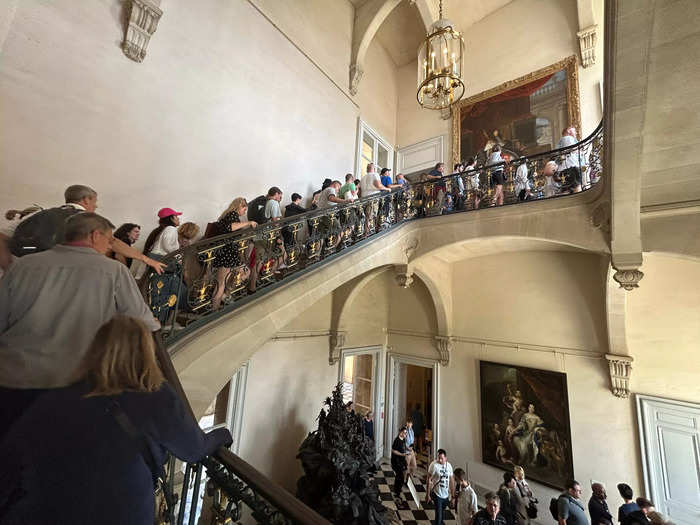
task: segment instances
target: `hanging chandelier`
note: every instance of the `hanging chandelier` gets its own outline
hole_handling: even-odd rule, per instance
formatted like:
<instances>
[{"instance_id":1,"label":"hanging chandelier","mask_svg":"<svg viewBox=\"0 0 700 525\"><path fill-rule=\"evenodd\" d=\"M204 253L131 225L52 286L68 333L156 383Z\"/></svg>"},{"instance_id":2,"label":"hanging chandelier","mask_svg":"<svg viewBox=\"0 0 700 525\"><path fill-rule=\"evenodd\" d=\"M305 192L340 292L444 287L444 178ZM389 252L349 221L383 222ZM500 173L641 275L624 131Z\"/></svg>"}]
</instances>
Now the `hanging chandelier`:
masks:
<instances>
[{"instance_id":1,"label":"hanging chandelier","mask_svg":"<svg viewBox=\"0 0 700 525\"><path fill-rule=\"evenodd\" d=\"M443 18L442 0L440 0L439 9L439 20L431 25L425 41L418 50L418 81L417 100L422 107L437 110L443 110L460 100L464 94L465 86L462 79L463 63L464 41L460 33L454 30L452 22Z\"/></svg>"}]
</instances>

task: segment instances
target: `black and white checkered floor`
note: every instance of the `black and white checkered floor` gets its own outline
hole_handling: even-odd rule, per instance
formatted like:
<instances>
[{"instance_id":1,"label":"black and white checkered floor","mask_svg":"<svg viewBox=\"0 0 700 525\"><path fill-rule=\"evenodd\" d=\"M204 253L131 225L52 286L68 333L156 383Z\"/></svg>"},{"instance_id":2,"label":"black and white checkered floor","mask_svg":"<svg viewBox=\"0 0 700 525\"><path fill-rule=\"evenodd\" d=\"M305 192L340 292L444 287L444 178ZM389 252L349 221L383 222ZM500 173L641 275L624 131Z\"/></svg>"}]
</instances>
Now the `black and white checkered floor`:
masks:
<instances>
[{"instance_id":1,"label":"black and white checkered floor","mask_svg":"<svg viewBox=\"0 0 700 525\"><path fill-rule=\"evenodd\" d=\"M435 508L433 503L425 503L425 490L424 482L426 478L427 457L421 455L418 459L418 470L413 479L414 483L421 505L420 510L416 505L411 495L407 485L404 484L402 498L398 501L393 494L395 475L388 462L383 462L375 475L375 479L383 505L395 513L398 520L391 523L400 523L404 525L430 525L434 523L435 517ZM443 522L447 525L453 525L457 523L453 510L446 509Z\"/></svg>"}]
</instances>

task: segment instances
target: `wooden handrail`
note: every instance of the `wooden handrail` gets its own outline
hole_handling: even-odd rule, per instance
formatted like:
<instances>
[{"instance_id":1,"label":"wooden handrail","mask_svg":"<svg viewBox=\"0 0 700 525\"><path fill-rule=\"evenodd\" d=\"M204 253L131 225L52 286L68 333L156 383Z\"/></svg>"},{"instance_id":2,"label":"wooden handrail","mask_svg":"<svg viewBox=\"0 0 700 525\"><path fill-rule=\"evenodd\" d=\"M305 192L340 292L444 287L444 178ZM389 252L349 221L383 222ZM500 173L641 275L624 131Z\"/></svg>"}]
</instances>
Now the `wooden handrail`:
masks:
<instances>
[{"instance_id":1,"label":"wooden handrail","mask_svg":"<svg viewBox=\"0 0 700 525\"><path fill-rule=\"evenodd\" d=\"M215 452L214 457L218 461L271 505L277 509L284 515L297 523L305 525L331 525L329 521L287 491L276 482L263 474L241 458L222 446ZM170 357L161 340L160 331L153 334L158 362L162 372L166 380L182 399L192 418L196 420L194 413L188 400Z\"/></svg>"},{"instance_id":2,"label":"wooden handrail","mask_svg":"<svg viewBox=\"0 0 700 525\"><path fill-rule=\"evenodd\" d=\"M330 525L329 521L295 497L273 480L265 476L244 460L227 449L222 447L215 453L215 458L230 470L245 483L250 486L269 503L295 522L304 525Z\"/></svg>"}]
</instances>

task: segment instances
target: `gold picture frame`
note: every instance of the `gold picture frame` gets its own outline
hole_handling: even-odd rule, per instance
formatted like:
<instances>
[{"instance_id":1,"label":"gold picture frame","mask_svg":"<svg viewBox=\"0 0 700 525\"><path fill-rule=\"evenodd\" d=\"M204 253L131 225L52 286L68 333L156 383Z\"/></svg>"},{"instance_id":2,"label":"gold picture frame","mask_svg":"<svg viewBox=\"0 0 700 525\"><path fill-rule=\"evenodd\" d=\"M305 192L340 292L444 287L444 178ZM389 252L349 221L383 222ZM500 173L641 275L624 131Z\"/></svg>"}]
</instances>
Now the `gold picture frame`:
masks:
<instances>
[{"instance_id":1,"label":"gold picture frame","mask_svg":"<svg viewBox=\"0 0 700 525\"><path fill-rule=\"evenodd\" d=\"M581 135L580 97L578 74L578 65L576 56L572 55L547 67L537 70L519 78L505 82L495 87L463 100L453 106L452 127L452 163L456 164L461 162L461 115L463 110L469 110L475 104L537 80L563 70L566 74L567 84L567 105L569 121L577 130L579 138Z\"/></svg>"}]
</instances>

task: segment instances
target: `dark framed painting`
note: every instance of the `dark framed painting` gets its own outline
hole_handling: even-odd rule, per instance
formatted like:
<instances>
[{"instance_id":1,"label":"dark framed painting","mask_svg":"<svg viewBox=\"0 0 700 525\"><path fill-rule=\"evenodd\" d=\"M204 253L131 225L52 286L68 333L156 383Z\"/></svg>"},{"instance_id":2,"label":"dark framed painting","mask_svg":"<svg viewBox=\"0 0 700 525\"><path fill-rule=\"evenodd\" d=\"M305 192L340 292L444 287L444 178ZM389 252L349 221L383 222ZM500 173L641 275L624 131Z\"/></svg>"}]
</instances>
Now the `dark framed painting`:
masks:
<instances>
[{"instance_id":1,"label":"dark framed painting","mask_svg":"<svg viewBox=\"0 0 700 525\"><path fill-rule=\"evenodd\" d=\"M480 165L487 163L487 156L493 145L500 145L503 158L512 159L548 151L555 149L564 128L574 126L581 137L581 125L577 60L574 55L561 61L500 85L459 102L453 110L453 124L452 141L453 163L463 162L470 157L476 158Z\"/></svg>"},{"instance_id":2,"label":"dark framed painting","mask_svg":"<svg viewBox=\"0 0 700 525\"><path fill-rule=\"evenodd\" d=\"M566 374L562 373L484 361L480 361L482 437L482 455L484 463L512 472L514 466L522 466L528 478L562 490L566 480L574 477Z\"/></svg>"}]
</instances>

